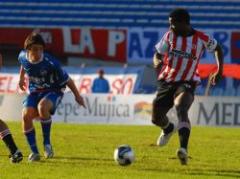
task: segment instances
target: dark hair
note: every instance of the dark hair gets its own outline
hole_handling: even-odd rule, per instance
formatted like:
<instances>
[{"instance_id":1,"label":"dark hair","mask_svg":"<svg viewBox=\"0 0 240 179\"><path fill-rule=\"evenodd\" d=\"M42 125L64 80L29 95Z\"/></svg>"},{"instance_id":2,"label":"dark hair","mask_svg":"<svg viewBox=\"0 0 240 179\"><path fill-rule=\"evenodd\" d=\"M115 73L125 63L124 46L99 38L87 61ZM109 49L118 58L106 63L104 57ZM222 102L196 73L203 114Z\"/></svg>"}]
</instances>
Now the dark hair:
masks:
<instances>
[{"instance_id":1,"label":"dark hair","mask_svg":"<svg viewBox=\"0 0 240 179\"><path fill-rule=\"evenodd\" d=\"M104 70L102 69L98 69L97 73L98 71L98 74L104 74Z\"/></svg>"},{"instance_id":2,"label":"dark hair","mask_svg":"<svg viewBox=\"0 0 240 179\"><path fill-rule=\"evenodd\" d=\"M178 8L174 9L174 10L170 12L169 17L170 17L177 21L178 22L185 22L186 24L190 24L190 16L187 10L182 8Z\"/></svg>"},{"instance_id":3,"label":"dark hair","mask_svg":"<svg viewBox=\"0 0 240 179\"><path fill-rule=\"evenodd\" d=\"M37 33L34 32L29 35L27 37L24 43L24 49L28 49L34 44L38 44L43 46L44 47L45 47L45 43L41 35Z\"/></svg>"}]
</instances>

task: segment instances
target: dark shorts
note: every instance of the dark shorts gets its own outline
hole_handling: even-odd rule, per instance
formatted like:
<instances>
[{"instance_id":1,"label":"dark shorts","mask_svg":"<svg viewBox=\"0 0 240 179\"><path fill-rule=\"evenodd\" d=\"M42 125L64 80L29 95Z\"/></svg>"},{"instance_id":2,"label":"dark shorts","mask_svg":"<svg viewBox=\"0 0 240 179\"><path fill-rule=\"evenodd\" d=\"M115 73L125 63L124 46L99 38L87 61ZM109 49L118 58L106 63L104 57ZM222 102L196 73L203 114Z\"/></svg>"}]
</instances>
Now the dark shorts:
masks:
<instances>
[{"instance_id":1,"label":"dark shorts","mask_svg":"<svg viewBox=\"0 0 240 179\"><path fill-rule=\"evenodd\" d=\"M174 103L174 98L178 95L183 92L188 92L192 94L194 97L194 94L196 86L196 82L188 82L184 81L178 82L174 82L168 83L164 81L158 81L158 86L156 98L154 100L157 105L160 106L164 107L169 108L173 107Z\"/></svg>"},{"instance_id":2,"label":"dark shorts","mask_svg":"<svg viewBox=\"0 0 240 179\"><path fill-rule=\"evenodd\" d=\"M45 98L45 99L49 100L53 103L53 107L50 112L52 114L54 114L57 107L61 101L63 96L63 93L61 92L52 91L49 91L45 92L36 92L29 94L23 102L24 107L32 107L37 109L38 104L40 101L40 100Z\"/></svg>"}]
</instances>

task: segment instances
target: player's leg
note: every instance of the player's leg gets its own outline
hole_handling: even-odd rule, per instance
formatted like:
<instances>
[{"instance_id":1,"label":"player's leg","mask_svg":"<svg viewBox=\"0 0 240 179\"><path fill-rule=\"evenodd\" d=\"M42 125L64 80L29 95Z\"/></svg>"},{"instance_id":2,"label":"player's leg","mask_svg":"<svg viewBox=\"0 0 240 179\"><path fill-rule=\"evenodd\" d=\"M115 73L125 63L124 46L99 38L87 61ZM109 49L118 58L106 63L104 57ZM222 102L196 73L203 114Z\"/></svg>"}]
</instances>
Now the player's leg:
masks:
<instances>
[{"instance_id":1,"label":"player's leg","mask_svg":"<svg viewBox=\"0 0 240 179\"><path fill-rule=\"evenodd\" d=\"M43 136L43 143L45 152L44 154L46 158L52 158L54 154L53 151L50 139L51 130L51 126L52 122L51 115L54 114L55 111L62 98L63 94L62 93L54 92L49 92L41 99L38 105L38 110L41 121L42 130Z\"/></svg>"},{"instance_id":2,"label":"player's leg","mask_svg":"<svg viewBox=\"0 0 240 179\"><path fill-rule=\"evenodd\" d=\"M9 150L10 154L10 160L12 163L16 163L20 162L23 158L23 155L22 154L16 145L9 129L6 123L0 119L0 137L3 141Z\"/></svg>"},{"instance_id":3,"label":"player's leg","mask_svg":"<svg viewBox=\"0 0 240 179\"><path fill-rule=\"evenodd\" d=\"M24 107L22 111L22 125L23 131L26 137L28 143L32 152L29 156L28 158L29 162L36 161L40 160L40 157L37 145L36 138L35 130L33 124L33 120L38 117L37 105L38 99L38 94L31 94L25 99L24 103Z\"/></svg>"},{"instance_id":4,"label":"player's leg","mask_svg":"<svg viewBox=\"0 0 240 179\"><path fill-rule=\"evenodd\" d=\"M187 91L183 91L185 92L182 92L175 97L174 104L176 108L178 120L179 120L178 133L179 134L180 148L177 152L177 154L182 164L187 164L187 153L189 138L191 130L191 126L190 121L188 117L188 111L194 99L194 97L192 93Z\"/></svg>"},{"instance_id":5,"label":"player's leg","mask_svg":"<svg viewBox=\"0 0 240 179\"><path fill-rule=\"evenodd\" d=\"M159 84L161 85L158 90L157 96L156 97L153 101L152 106L152 123L158 126L162 129L162 131L157 141L157 145L162 146L166 145L169 140L171 136L174 132L175 131L175 127L173 123L169 121L169 120L166 114L173 105L173 91L171 85L163 84Z\"/></svg>"}]
</instances>

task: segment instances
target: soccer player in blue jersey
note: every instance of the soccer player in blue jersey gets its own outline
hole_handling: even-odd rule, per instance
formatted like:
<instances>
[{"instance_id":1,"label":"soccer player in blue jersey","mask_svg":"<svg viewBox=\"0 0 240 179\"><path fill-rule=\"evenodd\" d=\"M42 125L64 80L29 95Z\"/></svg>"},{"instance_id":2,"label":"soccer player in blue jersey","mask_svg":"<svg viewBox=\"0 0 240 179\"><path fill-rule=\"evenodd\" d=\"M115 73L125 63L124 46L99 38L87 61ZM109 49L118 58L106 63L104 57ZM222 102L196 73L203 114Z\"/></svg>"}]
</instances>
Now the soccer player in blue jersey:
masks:
<instances>
[{"instance_id":1,"label":"soccer player in blue jersey","mask_svg":"<svg viewBox=\"0 0 240 179\"><path fill-rule=\"evenodd\" d=\"M38 161L40 160L40 155L36 143L35 132L33 124L33 119L39 119L41 122L43 136L44 154L45 158L53 158L53 151L50 139L51 124L52 122L51 117L54 113L63 96L66 86L70 88L74 95L77 103L82 106L85 107L84 101L77 89L73 81L70 77L61 67L59 63L55 58L44 52L45 43L43 39L40 34L35 33L31 33L26 39L24 43L24 49L20 53L18 59L21 65L20 70L19 88L26 91L26 85L24 77L26 73L29 80L29 93L27 97L24 101L24 107L22 112L23 124L23 130L26 137L27 141L30 146L32 152L28 158L29 162Z\"/></svg>"}]
</instances>

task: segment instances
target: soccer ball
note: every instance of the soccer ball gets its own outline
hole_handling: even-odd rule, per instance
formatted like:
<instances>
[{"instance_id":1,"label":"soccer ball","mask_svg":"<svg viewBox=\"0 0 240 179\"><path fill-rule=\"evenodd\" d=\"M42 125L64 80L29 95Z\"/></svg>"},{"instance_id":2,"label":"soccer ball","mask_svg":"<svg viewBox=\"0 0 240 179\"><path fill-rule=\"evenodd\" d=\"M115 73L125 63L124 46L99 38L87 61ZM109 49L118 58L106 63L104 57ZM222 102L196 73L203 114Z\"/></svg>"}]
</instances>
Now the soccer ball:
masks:
<instances>
[{"instance_id":1,"label":"soccer ball","mask_svg":"<svg viewBox=\"0 0 240 179\"><path fill-rule=\"evenodd\" d=\"M134 153L132 149L129 145L123 144L125 145L122 145L116 148L114 152L114 159L116 162L118 164L123 166L130 165L135 159Z\"/></svg>"}]
</instances>

